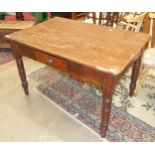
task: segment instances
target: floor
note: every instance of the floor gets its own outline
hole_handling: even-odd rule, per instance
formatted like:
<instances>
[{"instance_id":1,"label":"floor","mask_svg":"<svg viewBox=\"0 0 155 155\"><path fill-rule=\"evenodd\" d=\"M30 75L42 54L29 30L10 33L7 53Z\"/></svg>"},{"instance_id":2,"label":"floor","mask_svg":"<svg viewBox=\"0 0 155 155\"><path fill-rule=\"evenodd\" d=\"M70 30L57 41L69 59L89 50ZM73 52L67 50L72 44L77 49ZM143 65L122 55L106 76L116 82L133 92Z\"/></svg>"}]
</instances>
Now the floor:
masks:
<instances>
[{"instance_id":1,"label":"floor","mask_svg":"<svg viewBox=\"0 0 155 155\"><path fill-rule=\"evenodd\" d=\"M36 83L28 79L30 95L25 97L20 81L15 61L13 61L0 66L0 123L1 121L0 130L0 141L73 141L71 142L78 141L88 141L86 142L92 141L96 142L103 141L107 140L100 138L100 136L83 124L76 120L58 107L56 104L50 101L36 90L35 91L35 87ZM24 58L25 69L27 74L43 66L44 65L26 58Z\"/></svg>"}]
</instances>

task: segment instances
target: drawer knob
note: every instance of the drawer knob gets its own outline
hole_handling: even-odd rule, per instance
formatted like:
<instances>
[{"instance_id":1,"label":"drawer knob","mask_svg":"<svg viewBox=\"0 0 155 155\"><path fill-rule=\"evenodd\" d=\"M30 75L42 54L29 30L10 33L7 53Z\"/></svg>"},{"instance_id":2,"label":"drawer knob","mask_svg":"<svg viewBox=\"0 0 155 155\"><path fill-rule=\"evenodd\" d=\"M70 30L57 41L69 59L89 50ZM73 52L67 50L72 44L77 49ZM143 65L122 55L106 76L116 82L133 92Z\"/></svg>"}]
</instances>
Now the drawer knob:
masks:
<instances>
[{"instance_id":1,"label":"drawer knob","mask_svg":"<svg viewBox=\"0 0 155 155\"><path fill-rule=\"evenodd\" d=\"M46 62L50 65L54 62L52 61L54 60L50 59Z\"/></svg>"}]
</instances>

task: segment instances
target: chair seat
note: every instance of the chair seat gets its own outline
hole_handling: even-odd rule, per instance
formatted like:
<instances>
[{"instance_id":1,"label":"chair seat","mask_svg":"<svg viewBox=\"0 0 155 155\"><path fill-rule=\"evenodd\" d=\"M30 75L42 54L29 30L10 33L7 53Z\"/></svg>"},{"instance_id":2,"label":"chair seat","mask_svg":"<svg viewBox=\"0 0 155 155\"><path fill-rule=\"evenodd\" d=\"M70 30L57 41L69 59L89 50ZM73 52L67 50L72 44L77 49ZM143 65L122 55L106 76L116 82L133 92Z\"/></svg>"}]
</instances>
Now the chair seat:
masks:
<instances>
[{"instance_id":1,"label":"chair seat","mask_svg":"<svg viewBox=\"0 0 155 155\"><path fill-rule=\"evenodd\" d=\"M146 50L143 57L143 64L146 66L155 68L155 48L150 48Z\"/></svg>"}]
</instances>

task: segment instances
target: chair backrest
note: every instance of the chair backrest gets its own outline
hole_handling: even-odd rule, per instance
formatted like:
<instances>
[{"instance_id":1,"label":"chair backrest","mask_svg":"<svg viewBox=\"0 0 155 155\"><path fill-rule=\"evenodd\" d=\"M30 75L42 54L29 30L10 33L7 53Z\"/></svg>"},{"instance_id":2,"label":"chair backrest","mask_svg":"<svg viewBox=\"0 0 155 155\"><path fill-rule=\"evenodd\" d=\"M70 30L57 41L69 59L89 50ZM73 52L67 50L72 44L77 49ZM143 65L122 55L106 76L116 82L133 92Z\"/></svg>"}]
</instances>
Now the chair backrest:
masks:
<instances>
[{"instance_id":1,"label":"chair backrest","mask_svg":"<svg viewBox=\"0 0 155 155\"><path fill-rule=\"evenodd\" d=\"M117 23L120 13L118 12L88 12L86 16L87 19L91 18L93 22L93 24L102 25L111 26L111 27L115 24L113 23Z\"/></svg>"},{"instance_id":2,"label":"chair backrest","mask_svg":"<svg viewBox=\"0 0 155 155\"><path fill-rule=\"evenodd\" d=\"M151 48L154 48L155 46L155 13L147 13L147 15L145 19L144 28L143 32L146 33L150 34L151 35L151 39L150 44Z\"/></svg>"},{"instance_id":3,"label":"chair backrest","mask_svg":"<svg viewBox=\"0 0 155 155\"><path fill-rule=\"evenodd\" d=\"M86 20L91 18L94 25L95 23L96 25L96 21L98 20L97 14L96 16L96 12L86 12L85 20L86 18Z\"/></svg>"},{"instance_id":4,"label":"chair backrest","mask_svg":"<svg viewBox=\"0 0 155 155\"><path fill-rule=\"evenodd\" d=\"M125 16L119 21L118 26L119 27L123 28L127 30L138 32L139 32L142 26L142 25L147 13L144 13L140 14L137 15L135 14L130 14Z\"/></svg>"},{"instance_id":5,"label":"chair backrest","mask_svg":"<svg viewBox=\"0 0 155 155\"><path fill-rule=\"evenodd\" d=\"M120 14L119 12L100 12L99 15L99 25L104 25L113 27L114 25L115 24L116 24L119 18Z\"/></svg>"}]
</instances>

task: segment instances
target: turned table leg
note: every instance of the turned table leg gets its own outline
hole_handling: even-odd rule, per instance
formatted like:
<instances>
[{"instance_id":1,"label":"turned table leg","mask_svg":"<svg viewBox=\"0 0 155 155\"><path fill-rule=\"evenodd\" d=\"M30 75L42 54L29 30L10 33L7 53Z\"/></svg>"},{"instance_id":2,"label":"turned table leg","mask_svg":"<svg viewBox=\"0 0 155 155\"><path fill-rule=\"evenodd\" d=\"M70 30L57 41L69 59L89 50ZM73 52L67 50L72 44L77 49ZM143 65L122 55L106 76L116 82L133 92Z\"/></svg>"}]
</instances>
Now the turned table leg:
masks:
<instances>
[{"instance_id":1,"label":"turned table leg","mask_svg":"<svg viewBox=\"0 0 155 155\"><path fill-rule=\"evenodd\" d=\"M101 136L104 137L106 136L106 132L108 128L109 119L110 115L112 100L112 98L115 86L116 80L111 74L106 74L104 75L103 86L103 103L102 107L101 122Z\"/></svg>"},{"instance_id":2,"label":"turned table leg","mask_svg":"<svg viewBox=\"0 0 155 155\"><path fill-rule=\"evenodd\" d=\"M30 94L29 93L28 88L28 83L27 83L25 71L23 62L22 57L21 55L16 55L18 54L14 55L14 56L16 60L17 65L19 73L22 83L23 88L26 95Z\"/></svg>"},{"instance_id":3,"label":"turned table leg","mask_svg":"<svg viewBox=\"0 0 155 155\"><path fill-rule=\"evenodd\" d=\"M129 96L133 96L135 88L136 88L136 84L138 77L141 64L141 56L139 56L137 60L134 62L132 72L130 86Z\"/></svg>"}]
</instances>

